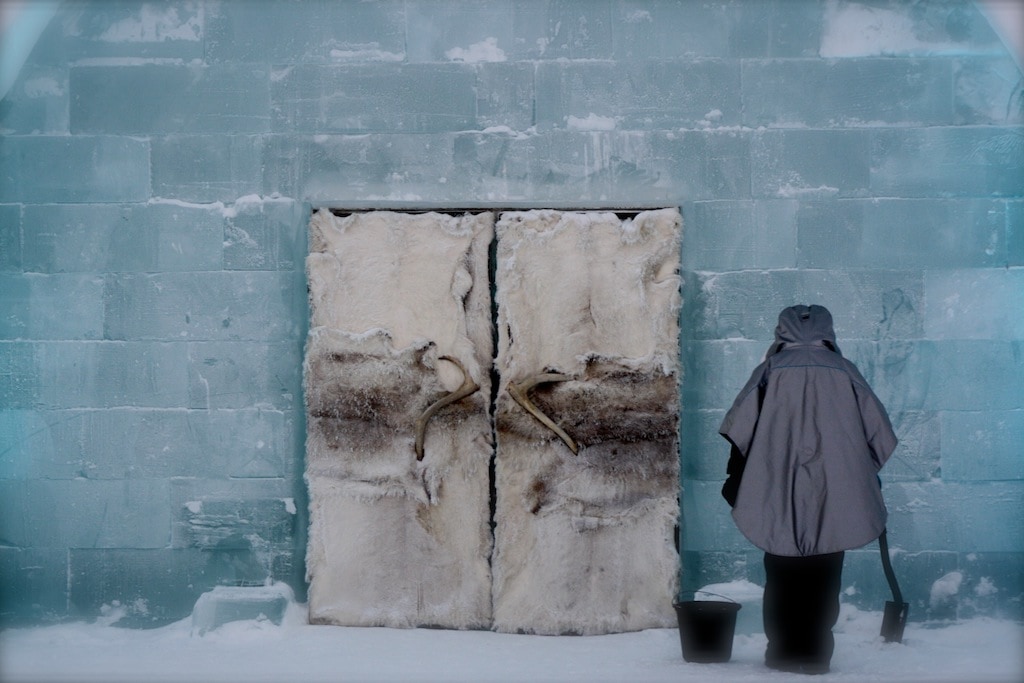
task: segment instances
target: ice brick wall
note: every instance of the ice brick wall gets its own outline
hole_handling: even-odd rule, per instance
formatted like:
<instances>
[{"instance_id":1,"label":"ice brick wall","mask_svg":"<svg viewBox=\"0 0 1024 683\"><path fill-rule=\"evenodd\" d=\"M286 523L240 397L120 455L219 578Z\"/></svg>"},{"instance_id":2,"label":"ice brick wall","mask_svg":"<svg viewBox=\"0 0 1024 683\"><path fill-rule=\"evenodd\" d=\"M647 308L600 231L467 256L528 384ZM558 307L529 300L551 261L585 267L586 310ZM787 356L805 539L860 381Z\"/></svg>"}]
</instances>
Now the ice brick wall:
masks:
<instances>
[{"instance_id":1,"label":"ice brick wall","mask_svg":"<svg viewBox=\"0 0 1024 683\"><path fill-rule=\"evenodd\" d=\"M64 2L0 104L0 609L4 622L94 615L117 600L134 624L150 624L187 615L197 594L213 585L282 578L302 592L305 531L301 354L308 317L303 265L312 207L582 207L681 206L684 219L682 349L683 586L759 575L758 557L736 532L718 494L726 452L715 432L723 411L767 345L778 309L795 302L820 302L833 310L842 346L887 403L903 443L884 474L897 567L918 619L1022 608L1024 388L1024 137L1020 72L974 3L823 0L546 0L315 2L93 1ZM848 599L878 609L884 585L871 547L847 561Z\"/></svg>"}]
</instances>

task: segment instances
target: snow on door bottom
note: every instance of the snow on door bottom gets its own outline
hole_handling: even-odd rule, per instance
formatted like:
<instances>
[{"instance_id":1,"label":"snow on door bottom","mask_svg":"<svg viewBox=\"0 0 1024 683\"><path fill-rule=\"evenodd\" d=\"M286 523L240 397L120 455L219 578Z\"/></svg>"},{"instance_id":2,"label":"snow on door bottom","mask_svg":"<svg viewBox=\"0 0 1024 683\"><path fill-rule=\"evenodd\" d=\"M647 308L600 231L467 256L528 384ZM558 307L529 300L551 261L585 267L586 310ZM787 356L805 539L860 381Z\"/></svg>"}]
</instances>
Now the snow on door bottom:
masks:
<instances>
[{"instance_id":1,"label":"snow on door bottom","mask_svg":"<svg viewBox=\"0 0 1024 683\"><path fill-rule=\"evenodd\" d=\"M340 218L321 210L312 218L307 266L311 301L311 329L307 344L304 378L307 415L307 481L310 497L310 524L307 555L310 621L362 626L485 628L491 625L490 589L489 464L492 452L490 414L491 323L487 255L493 232L493 214L457 217L431 213L417 215L377 212Z\"/></svg>"},{"instance_id":2,"label":"snow on door bottom","mask_svg":"<svg viewBox=\"0 0 1024 683\"><path fill-rule=\"evenodd\" d=\"M622 220L613 213L538 211L502 213L497 225L498 370L501 377L495 412L497 432L495 553L492 561L494 629L505 632L594 634L673 626L678 562L673 536L678 512L678 342L680 214L666 208Z\"/></svg>"}]
</instances>

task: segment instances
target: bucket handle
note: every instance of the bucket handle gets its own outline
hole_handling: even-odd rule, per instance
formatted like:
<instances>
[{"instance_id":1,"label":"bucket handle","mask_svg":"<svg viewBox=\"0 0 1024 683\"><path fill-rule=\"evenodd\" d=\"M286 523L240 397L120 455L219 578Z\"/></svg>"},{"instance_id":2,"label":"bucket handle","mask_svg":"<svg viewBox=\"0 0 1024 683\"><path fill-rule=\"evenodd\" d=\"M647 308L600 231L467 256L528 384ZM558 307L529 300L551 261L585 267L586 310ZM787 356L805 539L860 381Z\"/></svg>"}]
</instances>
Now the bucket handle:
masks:
<instances>
[{"instance_id":1,"label":"bucket handle","mask_svg":"<svg viewBox=\"0 0 1024 683\"><path fill-rule=\"evenodd\" d=\"M688 594L696 596L697 593L699 593L716 597L721 598L729 602L736 604L742 604L737 601L727 596L703 590L691 590L687 591L682 591L680 595L686 595Z\"/></svg>"}]
</instances>

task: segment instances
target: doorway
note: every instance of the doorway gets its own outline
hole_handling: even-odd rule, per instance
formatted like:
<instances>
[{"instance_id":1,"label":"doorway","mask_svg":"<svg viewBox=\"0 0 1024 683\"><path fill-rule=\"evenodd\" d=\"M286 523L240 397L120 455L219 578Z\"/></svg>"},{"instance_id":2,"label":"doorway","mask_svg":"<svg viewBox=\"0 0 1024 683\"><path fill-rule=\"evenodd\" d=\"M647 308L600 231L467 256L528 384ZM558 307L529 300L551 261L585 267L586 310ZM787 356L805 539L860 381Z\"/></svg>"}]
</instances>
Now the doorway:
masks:
<instances>
[{"instance_id":1,"label":"doorway","mask_svg":"<svg viewBox=\"0 0 1024 683\"><path fill-rule=\"evenodd\" d=\"M596 634L673 625L678 562L674 533L678 510L678 339L680 214L675 208L635 212L535 210L450 213L373 211L340 215L321 209L312 218L307 262L312 316L304 369L307 412L307 481L310 492L310 528L307 565L311 622L367 626L486 628L509 632Z\"/></svg>"}]
</instances>

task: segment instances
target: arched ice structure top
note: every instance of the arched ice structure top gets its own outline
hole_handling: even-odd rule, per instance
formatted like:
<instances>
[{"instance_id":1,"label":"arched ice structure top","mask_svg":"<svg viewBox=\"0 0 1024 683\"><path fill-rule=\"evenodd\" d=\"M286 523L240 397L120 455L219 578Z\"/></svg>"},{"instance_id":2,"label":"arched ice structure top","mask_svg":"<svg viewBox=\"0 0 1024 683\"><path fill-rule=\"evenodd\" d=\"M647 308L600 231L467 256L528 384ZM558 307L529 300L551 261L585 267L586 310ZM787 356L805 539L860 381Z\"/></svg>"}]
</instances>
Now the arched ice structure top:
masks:
<instances>
[{"instance_id":1,"label":"arched ice structure top","mask_svg":"<svg viewBox=\"0 0 1024 683\"><path fill-rule=\"evenodd\" d=\"M976 4L989 22L1015 61L1019 69L1024 73L1024 4L1017 0L976 0Z\"/></svg>"},{"instance_id":2,"label":"arched ice structure top","mask_svg":"<svg viewBox=\"0 0 1024 683\"><path fill-rule=\"evenodd\" d=\"M60 0L6 0L0 3L0 101L5 97L15 82L24 64L39 38L59 8Z\"/></svg>"},{"instance_id":3,"label":"arched ice structure top","mask_svg":"<svg viewBox=\"0 0 1024 683\"><path fill-rule=\"evenodd\" d=\"M16 81L23 66L40 36L57 12L61 4L60 0L4 0L0 5L0 101L4 98ZM975 0L976 5L992 26L1021 71L1024 72L1024 4L1017 0Z\"/></svg>"}]
</instances>

